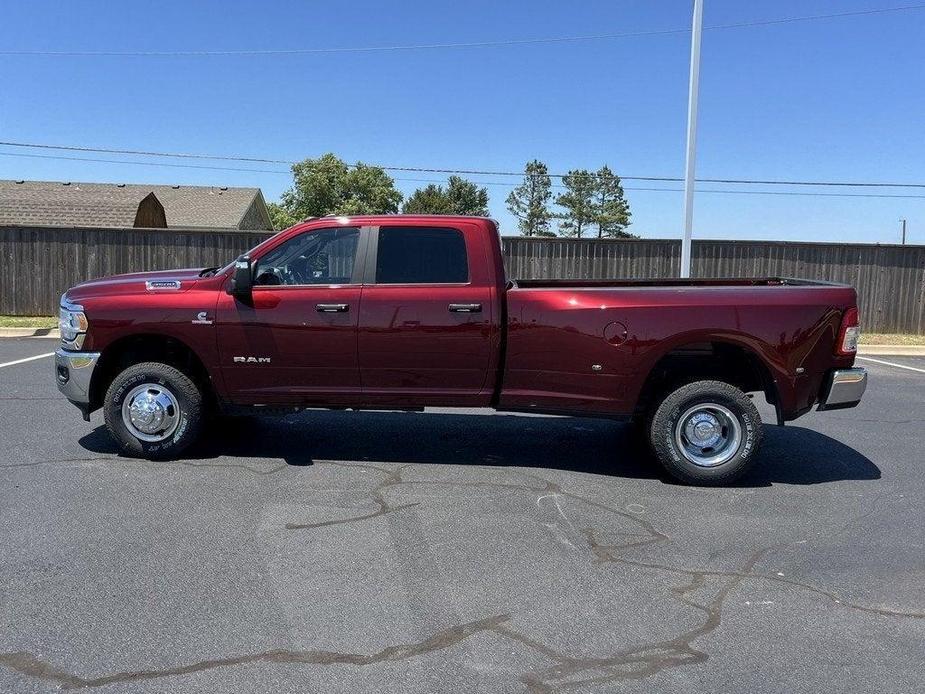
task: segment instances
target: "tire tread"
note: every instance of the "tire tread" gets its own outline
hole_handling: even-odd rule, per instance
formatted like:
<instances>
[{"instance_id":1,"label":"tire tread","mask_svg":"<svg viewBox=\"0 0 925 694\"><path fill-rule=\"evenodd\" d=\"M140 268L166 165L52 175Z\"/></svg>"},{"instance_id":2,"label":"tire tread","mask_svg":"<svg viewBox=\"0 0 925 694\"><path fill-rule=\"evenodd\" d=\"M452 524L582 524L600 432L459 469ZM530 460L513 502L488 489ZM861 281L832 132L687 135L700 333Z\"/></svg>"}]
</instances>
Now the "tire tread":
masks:
<instances>
[{"instance_id":1,"label":"tire tread","mask_svg":"<svg viewBox=\"0 0 925 694\"><path fill-rule=\"evenodd\" d=\"M754 463L763 437L763 430L760 415L751 399L740 389L724 381L702 380L686 384L667 394L654 410L648 423L648 439L657 460L671 476L685 483L706 486L719 486L730 483L745 474ZM674 444L674 417L680 416L680 411L699 402L713 401L728 407L736 414L750 418L754 425L749 429L743 422L743 443L733 459L714 468L700 467L684 459ZM748 451L743 455L743 447L747 444Z\"/></svg>"},{"instance_id":2,"label":"tire tread","mask_svg":"<svg viewBox=\"0 0 925 694\"><path fill-rule=\"evenodd\" d=\"M142 362L128 367L115 376L107 390L103 405L104 421L111 435L123 452L134 457L161 460L175 457L195 441L200 431L203 415L203 395L193 380L177 368L160 362ZM153 445L135 438L124 425L121 412L122 402L119 392L129 380L140 376L162 381L171 388L179 402L186 426L172 439Z\"/></svg>"}]
</instances>

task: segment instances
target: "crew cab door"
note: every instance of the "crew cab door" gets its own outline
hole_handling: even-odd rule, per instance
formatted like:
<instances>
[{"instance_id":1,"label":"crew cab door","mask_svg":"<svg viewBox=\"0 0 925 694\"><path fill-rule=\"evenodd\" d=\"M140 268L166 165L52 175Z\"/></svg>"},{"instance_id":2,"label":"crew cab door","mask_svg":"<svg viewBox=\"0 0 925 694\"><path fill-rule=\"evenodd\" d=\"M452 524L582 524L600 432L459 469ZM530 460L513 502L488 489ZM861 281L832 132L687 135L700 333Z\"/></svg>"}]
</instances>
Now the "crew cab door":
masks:
<instances>
[{"instance_id":1,"label":"crew cab door","mask_svg":"<svg viewBox=\"0 0 925 694\"><path fill-rule=\"evenodd\" d=\"M330 405L355 399L361 393L356 341L364 254L368 229L338 226L308 230L270 248L254 261L255 284L250 300L223 294L219 301L216 316L218 346L226 389L232 401L241 404L274 403Z\"/></svg>"},{"instance_id":2,"label":"crew cab door","mask_svg":"<svg viewBox=\"0 0 925 694\"><path fill-rule=\"evenodd\" d=\"M461 223L443 226L382 225L371 232L359 321L358 346L364 402L373 405L413 406L433 404L487 405L492 388L486 388L487 376L493 362L494 328L498 320L493 303L494 291L485 255L484 242L477 226Z\"/></svg>"}]
</instances>

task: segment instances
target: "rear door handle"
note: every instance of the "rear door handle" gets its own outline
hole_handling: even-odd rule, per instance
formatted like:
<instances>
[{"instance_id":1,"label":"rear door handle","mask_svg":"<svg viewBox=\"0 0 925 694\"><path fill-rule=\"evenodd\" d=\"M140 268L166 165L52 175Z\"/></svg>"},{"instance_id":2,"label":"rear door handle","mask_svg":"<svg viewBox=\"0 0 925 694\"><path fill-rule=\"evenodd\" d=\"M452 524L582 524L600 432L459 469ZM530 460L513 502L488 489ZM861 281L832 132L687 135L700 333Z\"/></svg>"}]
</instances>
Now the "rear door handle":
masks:
<instances>
[{"instance_id":1,"label":"rear door handle","mask_svg":"<svg viewBox=\"0 0 925 694\"><path fill-rule=\"evenodd\" d=\"M330 304L320 303L316 305L316 310L321 313L340 313L349 311L349 304L343 303L334 303Z\"/></svg>"},{"instance_id":2,"label":"rear door handle","mask_svg":"<svg viewBox=\"0 0 925 694\"><path fill-rule=\"evenodd\" d=\"M451 303L448 307L449 312L479 313L482 309L482 305L479 303Z\"/></svg>"}]
</instances>

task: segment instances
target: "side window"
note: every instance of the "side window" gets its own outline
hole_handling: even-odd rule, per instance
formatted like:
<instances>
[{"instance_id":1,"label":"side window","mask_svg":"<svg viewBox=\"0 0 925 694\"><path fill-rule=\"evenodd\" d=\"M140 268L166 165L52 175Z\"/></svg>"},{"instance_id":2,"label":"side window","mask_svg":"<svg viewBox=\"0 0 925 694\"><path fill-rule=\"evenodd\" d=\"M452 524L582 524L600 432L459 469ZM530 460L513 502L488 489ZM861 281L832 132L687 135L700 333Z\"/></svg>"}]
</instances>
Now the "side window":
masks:
<instances>
[{"instance_id":1,"label":"side window","mask_svg":"<svg viewBox=\"0 0 925 694\"><path fill-rule=\"evenodd\" d=\"M288 240L259 259L255 271L255 285L308 285L349 284L352 279L359 237L359 229L350 227L340 227L306 232Z\"/></svg>"},{"instance_id":2,"label":"side window","mask_svg":"<svg viewBox=\"0 0 925 694\"><path fill-rule=\"evenodd\" d=\"M453 228L399 227L384 226L379 231L376 270L376 282L384 284L431 283L464 283L468 281L468 271L466 247L462 232Z\"/></svg>"}]
</instances>

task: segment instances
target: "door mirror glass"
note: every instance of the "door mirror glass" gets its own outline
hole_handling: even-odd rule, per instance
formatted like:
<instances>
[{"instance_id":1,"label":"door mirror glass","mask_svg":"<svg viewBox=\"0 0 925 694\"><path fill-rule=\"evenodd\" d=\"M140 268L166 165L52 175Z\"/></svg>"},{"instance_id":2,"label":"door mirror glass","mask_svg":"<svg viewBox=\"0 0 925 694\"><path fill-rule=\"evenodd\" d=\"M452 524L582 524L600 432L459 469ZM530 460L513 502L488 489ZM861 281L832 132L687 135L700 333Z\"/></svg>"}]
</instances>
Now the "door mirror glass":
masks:
<instances>
[{"instance_id":1,"label":"door mirror glass","mask_svg":"<svg viewBox=\"0 0 925 694\"><path fill-rule=\"evenodd\" d=\"M235 261L233 277L229 286L229 293L237 297L246 297L251 295L253 284L253 270L250 257L246 255L242 255Z\"/></svg>"}]
</instances>

